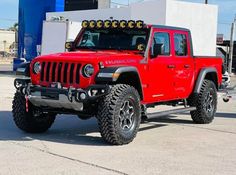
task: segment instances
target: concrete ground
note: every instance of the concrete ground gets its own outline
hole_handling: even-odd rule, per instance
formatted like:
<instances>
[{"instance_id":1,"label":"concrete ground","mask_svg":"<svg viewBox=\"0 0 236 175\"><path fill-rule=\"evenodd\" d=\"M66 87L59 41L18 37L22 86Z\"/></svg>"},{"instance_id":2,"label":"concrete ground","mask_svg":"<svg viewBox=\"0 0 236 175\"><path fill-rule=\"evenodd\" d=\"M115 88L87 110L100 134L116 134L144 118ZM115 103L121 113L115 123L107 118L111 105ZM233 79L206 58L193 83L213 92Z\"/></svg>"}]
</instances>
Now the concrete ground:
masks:
<instances>
[{"instance_id":1,"label":"concrete ground","mask_svg":"<svg viewBox=\"0 0 236 175\"><path fill-rule=\"evenodd\" d=\"M14 70L13 69L13 65L11 64L0 64L0 73L1 71L6 72Z\"/></svg>"},{"instance_id":2,"label":"concrete ground","mask_svg":"<svg viewBox=\"0 0 236 175\"><path fill-rule=\"evenodd\" d=\"M0 57L0 72L5 72L14 70L13 69L13 60L9 58L9 60L7 57L7 59Z\"/></svg>"},{"instance_id":3,"label":"concrete ground","mask_svg":"<svg viewBox=\"0 0 236 175\"><path fill-rule=\"evenodd\" d=\"M199 125L193 124L189 114L173 115L159 119L153 119L148 123L142 124L139 132L135 140L131 144L123 146L111 146L106 144L101 138L98 129L96 120L81 121L75 116L62 115L58 117L54 125L47 133L41 134L28 134L17 129L12 120L11 107L12 98L14 94L13 81L13 77L0 76L0 175L37 175L41 174L46 175L56 175L60 174L64 175L91 174L131 174L135 175L142 174L173 174L186 175L193 174L195 175L236 174L236 101L235 99L228 103L224 103L219 99L218 111L215 118L214 122L208 125Z\"/></svg>"}]
</instances>

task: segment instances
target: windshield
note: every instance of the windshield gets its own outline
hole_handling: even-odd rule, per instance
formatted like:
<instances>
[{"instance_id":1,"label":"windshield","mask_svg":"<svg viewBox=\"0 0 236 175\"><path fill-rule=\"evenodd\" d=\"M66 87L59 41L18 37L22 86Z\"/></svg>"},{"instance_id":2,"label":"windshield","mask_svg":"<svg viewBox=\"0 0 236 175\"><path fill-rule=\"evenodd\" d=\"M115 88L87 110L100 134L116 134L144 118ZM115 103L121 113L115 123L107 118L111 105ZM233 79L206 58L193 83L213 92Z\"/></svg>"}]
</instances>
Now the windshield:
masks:
<instances>
[{"instance_id":1,"label":"windshield","mask_svg":"<svg viewBox=\"0 0 236 175\"><path fill-rule=\"evenodd\" d=\"M118 50L136 50L143 51L146 47L149 33L149 29L86 29L82 35L81 39L76 46L77 49L102 49L107 50L105 49Z\"/></svg>"}]
</instances>

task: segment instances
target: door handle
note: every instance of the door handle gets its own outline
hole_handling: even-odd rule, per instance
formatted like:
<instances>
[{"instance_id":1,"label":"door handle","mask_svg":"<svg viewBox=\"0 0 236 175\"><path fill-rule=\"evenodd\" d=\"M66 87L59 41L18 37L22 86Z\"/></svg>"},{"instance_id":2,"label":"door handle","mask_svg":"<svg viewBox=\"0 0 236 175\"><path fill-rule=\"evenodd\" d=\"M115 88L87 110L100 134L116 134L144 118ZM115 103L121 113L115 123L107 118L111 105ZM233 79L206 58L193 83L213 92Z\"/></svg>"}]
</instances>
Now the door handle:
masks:
<instances>
[{"instance_id":1,"label":"door handle","mask_svg":"<svg viewBox=\"0 0 236 175\"><path fill-rule=\"evenodd\" d=\"M167 67L170 69L176 68L176 66L174 65L168 65Z\"/></svg>"},{"instance_id":2,"label":"door handle","mask_svg":"<svg viewBox=\"0 0 236 175\"><path fill-rule=\"evenodd\" d=\"M188 65L184 65L184 68L190 68L190 65L186 64Z\"/></svg>"}]
</instances>

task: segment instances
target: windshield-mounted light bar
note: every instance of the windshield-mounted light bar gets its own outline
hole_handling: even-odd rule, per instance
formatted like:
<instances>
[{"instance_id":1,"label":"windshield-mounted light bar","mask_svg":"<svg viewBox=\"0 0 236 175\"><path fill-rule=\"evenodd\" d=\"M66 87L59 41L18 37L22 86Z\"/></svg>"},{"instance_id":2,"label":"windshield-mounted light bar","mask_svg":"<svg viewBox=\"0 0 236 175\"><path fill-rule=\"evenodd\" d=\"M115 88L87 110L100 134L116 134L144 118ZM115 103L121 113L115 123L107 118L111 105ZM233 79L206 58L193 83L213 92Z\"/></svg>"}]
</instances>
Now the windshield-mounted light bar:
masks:
<instances>
[{"instance_id":1,"label":"windshield-mounted light bar","mask_svg":"<svg viewBox=\"0 0 236 175\"><path fill-rule=\"evenodd\" d=\"M127 20L109 20L93 20L87 21L89 20L84 20L82 23L82 28L107 28L105 29L112 28L120 28L124 29L127 28L132 29L136 28L137 29L141 29L145 27L145 25L143 21L141 20L136 21L132 20L127 21Z\"/></svg>"}]
</instances>

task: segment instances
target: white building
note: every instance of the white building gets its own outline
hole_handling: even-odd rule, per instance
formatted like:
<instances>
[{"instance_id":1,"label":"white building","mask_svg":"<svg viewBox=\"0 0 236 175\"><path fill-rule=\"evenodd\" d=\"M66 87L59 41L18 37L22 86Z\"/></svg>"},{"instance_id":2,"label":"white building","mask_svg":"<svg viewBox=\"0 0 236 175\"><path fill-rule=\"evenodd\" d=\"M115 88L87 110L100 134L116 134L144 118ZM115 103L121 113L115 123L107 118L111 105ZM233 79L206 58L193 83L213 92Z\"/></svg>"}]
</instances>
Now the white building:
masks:
<instances>
[{"instance_id":1,"label":"white building","mask_svg":"<svg viewBox=\"0 0 236 175\"><path fill-rule=\"evenodd\" d=\"M174 0L151 0L138 3L132 4L128 7L118 8L112 8L80 11L62 12L47 13L47 20L49 20L53 17L58 16L62 16L71 21L76 21L80 22L84 20L101 19L103 20L108 19L116 19L120 20L122 19L131 20L129 19L138 20L142 20L146 23L149 24L166 25L171 26L182 27L190 29L192 34L194 55L198 56L202 55L207 56L216 56L216 41L217 29L218 7L214 5L209 5L197 3L192 3Z\"/></svg>"},{"instance_id":2,"label":"white building","mask_svg":"<svg viewBox=\"0 0 236 175\"><path fill-rule=\"evenodd\" d=\"M110 0L99 0L98 3L98 9L100 9L109 8L110 6Z\"/></svg>"},{"instance_id":3,"label":"white building","mask_svg":"<svg viewBox=\"0 0 236 175\"><path fill-rule=\"evenodd\" d=\"M2 30L0 28L0 51L4 51L10 53L10 47L15 41L15 33L14 31Z\"/></svg>"}]
</instances>

